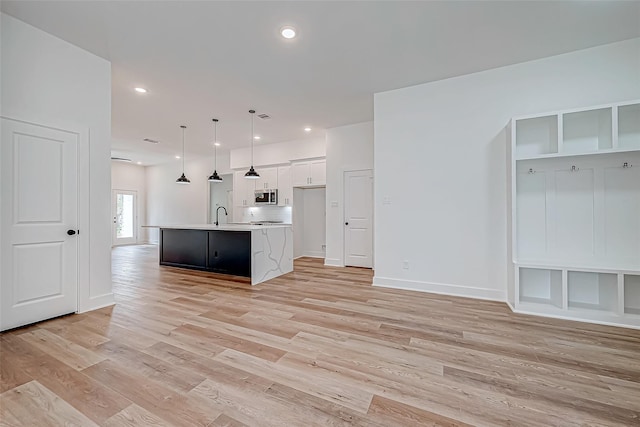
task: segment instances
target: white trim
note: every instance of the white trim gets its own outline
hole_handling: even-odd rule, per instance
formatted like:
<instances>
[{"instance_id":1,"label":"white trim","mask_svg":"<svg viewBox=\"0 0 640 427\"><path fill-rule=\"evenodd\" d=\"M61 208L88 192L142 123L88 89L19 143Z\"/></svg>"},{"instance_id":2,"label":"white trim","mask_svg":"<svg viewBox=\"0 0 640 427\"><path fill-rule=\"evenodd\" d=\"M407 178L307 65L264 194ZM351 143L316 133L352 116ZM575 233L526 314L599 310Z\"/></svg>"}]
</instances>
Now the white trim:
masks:
<instances>
[{"instance_id":1,"label":"white trim","mask_svg":"<svg viewBox=\"0 0 640 427\"><path fill-rule=\"evenodd\" d=\"M324 266L343 267L345 267L343 262L342 261L342 260L335 258L329 259L331 258L325 258Z\"/></svg>"},{"instance_id":2,"label":"white trim","mask_svg":"<svg viewBox=\"0 0 640 427\"><path fill-rule=\"evenodd\" d=\"M503 302L506 302L506 290L501 290L463 286L449 284L433 283L418 281L389 278L374 276L373 281L373 286L407 290L455 296Z\"/></svg>"}]
</instances>

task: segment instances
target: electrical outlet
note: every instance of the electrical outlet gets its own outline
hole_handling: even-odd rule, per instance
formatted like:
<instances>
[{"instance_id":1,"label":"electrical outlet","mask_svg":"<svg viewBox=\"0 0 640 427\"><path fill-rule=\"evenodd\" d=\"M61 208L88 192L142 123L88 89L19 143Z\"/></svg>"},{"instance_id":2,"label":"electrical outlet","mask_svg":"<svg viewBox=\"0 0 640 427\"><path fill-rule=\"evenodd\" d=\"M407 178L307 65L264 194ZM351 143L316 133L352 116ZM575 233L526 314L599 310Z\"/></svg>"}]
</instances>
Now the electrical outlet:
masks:
<instances>
[{"instance_id":1,"label":"electrical outlet","mask_svg":"<svg viewBox=\"0 0 640 427\"><path fill-rule=\"evenodd\" d=\"M404 260L402 263L402 268L408 270L409 268L409 262L408 260Z\"/></svg>"}]
</instances>

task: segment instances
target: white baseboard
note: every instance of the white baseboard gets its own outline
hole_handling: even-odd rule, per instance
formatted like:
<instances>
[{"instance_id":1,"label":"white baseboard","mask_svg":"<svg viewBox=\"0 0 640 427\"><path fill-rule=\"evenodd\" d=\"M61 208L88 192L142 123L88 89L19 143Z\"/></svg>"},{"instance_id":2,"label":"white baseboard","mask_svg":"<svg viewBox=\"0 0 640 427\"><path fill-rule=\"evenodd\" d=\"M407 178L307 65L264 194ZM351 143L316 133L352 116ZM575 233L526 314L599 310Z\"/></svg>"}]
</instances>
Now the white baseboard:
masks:
<instances>
[{"instance_id":1,"label":"white baseboard","mask_svg":"<svg viewBox=\"0 0 640 427\"><path fill-rule=\"evenodd\" d=\"M344 264L343 264L341 259L337 259L325 258L325 262L324 264L325 266L344 267Z\"/></svg>"},{"instance_id":2,"label":"white baseboard","mask_svg":"<svg viewBox=\"0 0 640 427\"><path fill-rule=\"evenodd\" d=\"M374 276L373 282L373 286L392 288L456 296L504 302L506 301L506 292L493 289L479 288L447 284L433 283L417 281L389 278Z\"/></svg>"}]
</instances>

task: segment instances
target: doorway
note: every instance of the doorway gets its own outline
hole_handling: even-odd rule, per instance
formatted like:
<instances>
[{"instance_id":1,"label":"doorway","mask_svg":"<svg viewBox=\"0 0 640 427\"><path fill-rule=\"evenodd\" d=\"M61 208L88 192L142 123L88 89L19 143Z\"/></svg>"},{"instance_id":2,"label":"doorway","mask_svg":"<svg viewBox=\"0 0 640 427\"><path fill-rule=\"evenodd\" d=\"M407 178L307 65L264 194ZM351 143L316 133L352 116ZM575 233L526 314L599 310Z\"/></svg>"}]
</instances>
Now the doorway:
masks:
<instances>
[{"instance_id":1,"label":"doorway","mask_svg":"<svg viewBox=\"0 0 640 427\"><path fill-rule=\"evenodd\" d=\"M345 266L351 266L373 268L373 175L372 170L366 170L345 172L344 180L345 236L344 242L345 246Z\"/></svg>"},{"instance_id":2,"label":"doorway","mask_svg":"<svg viewBox=\"0 0 640 427\"><path fill-rule=\"evenodd\" d=\"M293 207L292 218L294 242L294 258L304 257L325 258L326 252L326 192L325 187L319 187L315 188L293 188Z\"/></svg>"},{"instance_id":3,"label":"doorway","mask_svg":"<svg viewBox=\"0 0 640 427\"><path fill-rule=\"evenodd\" d=\"M112 195L113 228L112 241L113 246L137 244L137 192L128 190L113 190Z\"/></svg>"}]
</instances>

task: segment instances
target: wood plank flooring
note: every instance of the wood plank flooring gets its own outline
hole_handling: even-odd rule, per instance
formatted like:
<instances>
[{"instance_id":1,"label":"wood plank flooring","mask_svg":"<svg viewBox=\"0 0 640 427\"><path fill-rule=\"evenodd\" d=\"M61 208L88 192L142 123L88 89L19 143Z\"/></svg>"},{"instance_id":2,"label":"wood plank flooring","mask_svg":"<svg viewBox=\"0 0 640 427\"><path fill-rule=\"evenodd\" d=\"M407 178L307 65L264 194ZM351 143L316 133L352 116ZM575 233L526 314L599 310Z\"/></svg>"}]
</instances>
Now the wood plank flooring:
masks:
<instances>
[{"instance_id":1,"label":"wood plank flooring","mask_svg":"<svg viewBox=\"0 0 640 427\"><path fill-rule=\"evenodd\" d=\"M113 250L113 279L117 306L56 319L0 334L0 424L4 426L262 426L576 426L581 425L640 426L640 331L513 314L501 303L371 287L372 272L365 269L324 267L320 259L297 259L294 272L251 288L246 281L208 273L159 266L156 246L128 246Z\"/></svg>"}]
</instances>

